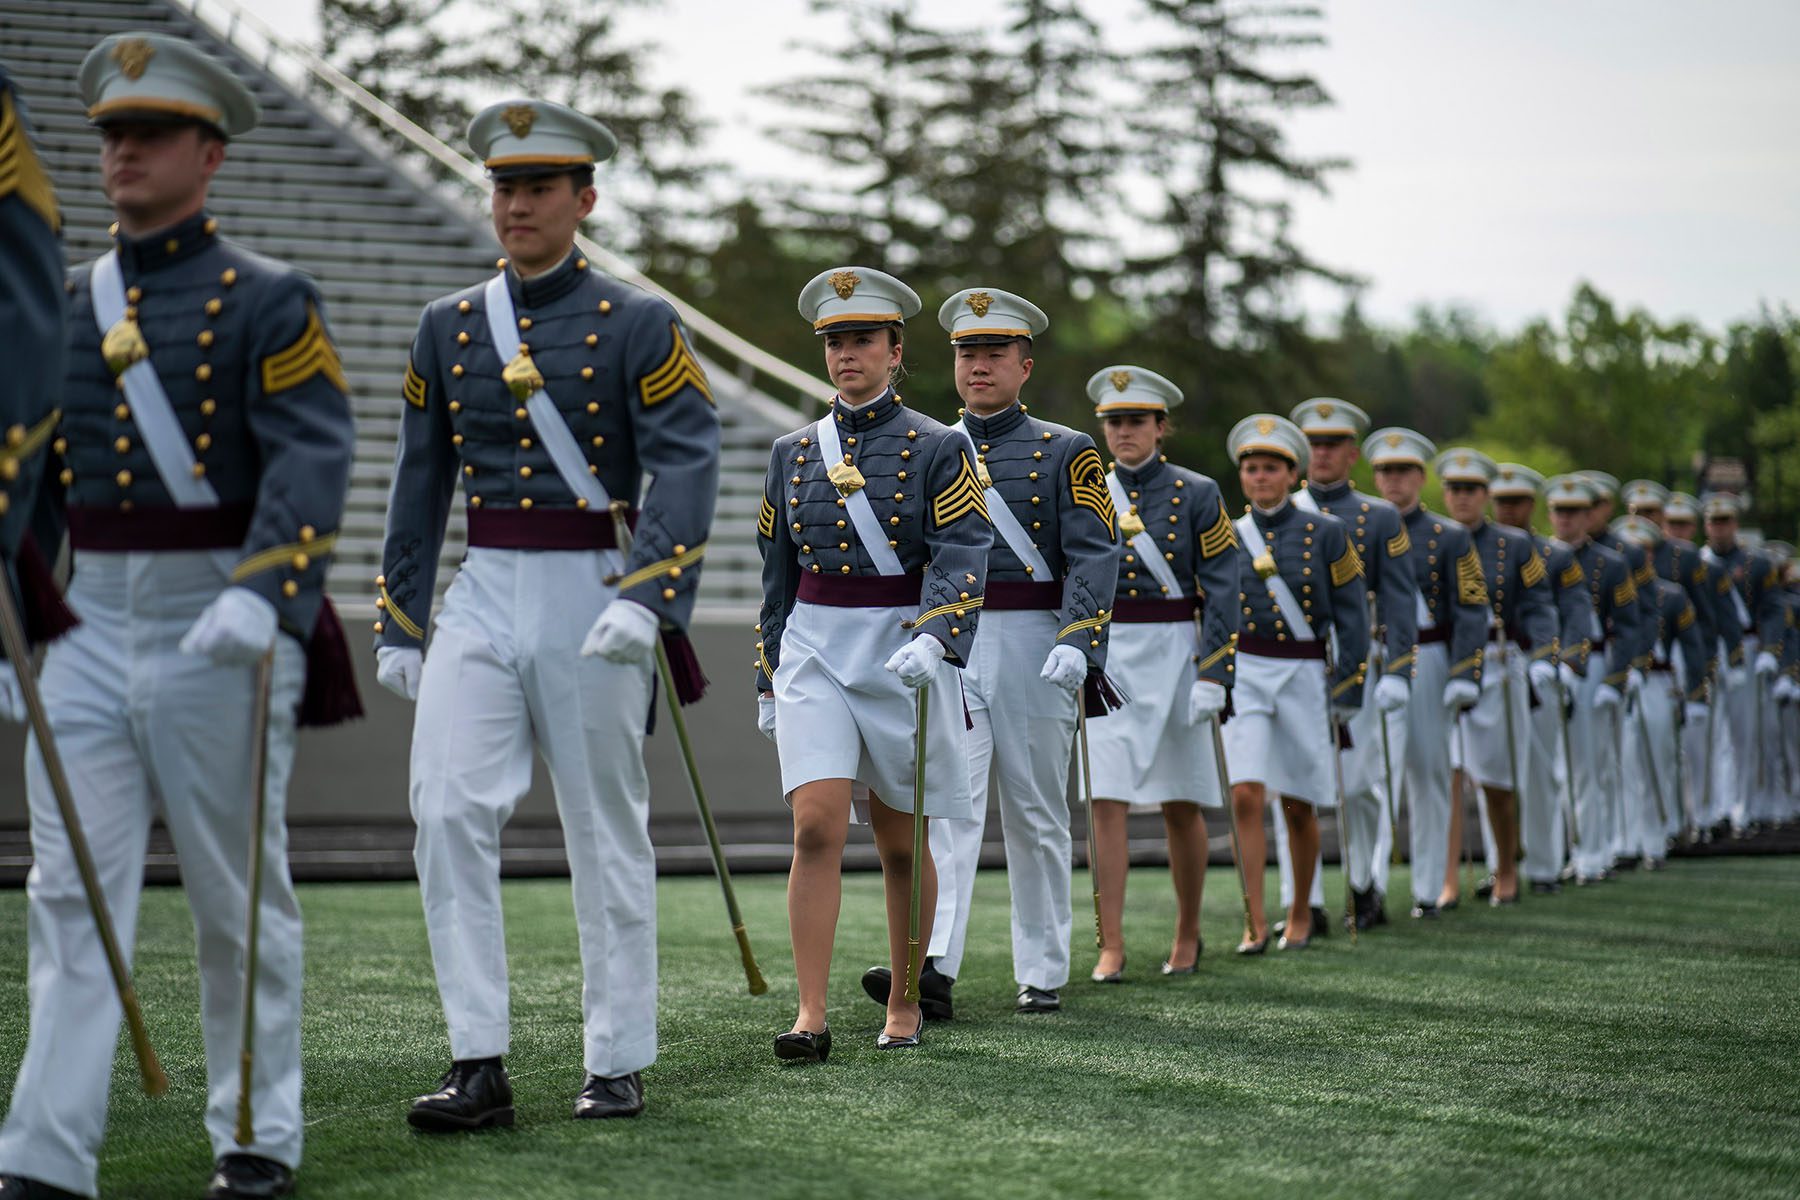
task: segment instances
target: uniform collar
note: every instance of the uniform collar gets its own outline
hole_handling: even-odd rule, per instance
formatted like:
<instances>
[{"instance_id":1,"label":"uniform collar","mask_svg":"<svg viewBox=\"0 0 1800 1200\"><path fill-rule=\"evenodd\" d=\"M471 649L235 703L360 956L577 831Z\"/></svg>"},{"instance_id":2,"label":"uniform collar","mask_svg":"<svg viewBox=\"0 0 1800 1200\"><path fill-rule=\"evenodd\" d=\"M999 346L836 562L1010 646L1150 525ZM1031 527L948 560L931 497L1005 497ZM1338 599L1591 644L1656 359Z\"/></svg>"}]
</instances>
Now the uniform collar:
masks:
<instances>
[{"instance_id":1,"label":"uniform collar","mask_svg":"<svg viewBox=\"0 0 1800 1200\"><path fill-rule=\"evenodd\" d=\"M962 413L962 421L971 436L983 441L996 440L1020 425L1025 418L1023 406L1016 402L999 413L983 417L965 409Z\"/></svg>"},{"instance_id":2,"label":"uniform collar","mask_svg":"<svg viewBox=\"0 0 1800 1200\"><path fill-rule=\"evenodd\" d=\"M1293 516L1296 506L1288 499L1284 499L1281 505L1271 512L1266 512L1252 503L1250 510L1258 527L1264 529L1274 529L1286 523Z\"/></svg>"},{"instance_id":3,"label":"uniform collar","mask_svg":"<svg viewBox=\"0 0 1800 1200\"><path fill-rule=\"evenodd\" d=\"M1489 523L1485 515L1468 525L1467 528L1472 539L1487 528Z\"/></svg>"},{"instance_id":4,"label":"uniform collar","mask_svg":"<svg viewBox=\"0 0 1800 1200\"><path fill-rule=\"evenodd\" d=\"M1121 463L1115 463L1114 470L1119 481L1127 487L1140 489L1156 480L1166 468L1166 457L1157 451L1136 468L1130 468Z\"/></svg>"},{"instance_id":5,"label":"uniform collar","mask_svg":"<svg viewBox=\"0 0 1800 1200\"><path fill-rule=\"evenodd\" d=\"M213 246L217 240L218 221L203 209L187 219L143 237L131 238L118 233L116 223L113 227L122 271L131 276L158 270L190 258Z\"/></svg>"},{"instance_id":6,"label":"uniform collar","mask_svg":"<svg viewBox=\"0 0 1800 1200\"><path fill-rule=\"evenodd\" d=\"M587 260L574 248L563 261L548 271L527 279L521 279L510 263L505 270L509 290L516 305L527 308L540 308L572 292L579 284L587 271Z\"/></svg>"},{"instance_id":7,"label":"uniform collar","mask_svg":"<svg viewBox=\"0 0 1800 1200\"><path fill-rule=\"evenodd\" d=\"M1407 525L1412 526L1427 521L1432 521L1438 519L1421 503L1416 505L1411 511L1402 514L1403 519Z\"/></svg>"},{"instance_id":8,"label":"uniform collar","mask_svg":"<svg viewBox=\"0 0 1800 1200\"><path fill-rule=\"evenodd\" d=\"M891 387L862 408L853 408L845 402L841 395L835 396L832 403L833 410L839 423L846 431L855 432L876 428L898 414L904 407L899 394Z\"/></svg>"},{"instance_id":9,"label":"uniform collar","mask_svg":"<svg viewBox=\"0 0 1800 1200\"><path fill-rule=\"evenodd\" d=\"M1322 505L1333 503L1349 498L1353 490L1349 480L1345 479L1331 485L1320 485L1309 480L1306 486L1315 501Z\"/></svg>"}]
</instances>

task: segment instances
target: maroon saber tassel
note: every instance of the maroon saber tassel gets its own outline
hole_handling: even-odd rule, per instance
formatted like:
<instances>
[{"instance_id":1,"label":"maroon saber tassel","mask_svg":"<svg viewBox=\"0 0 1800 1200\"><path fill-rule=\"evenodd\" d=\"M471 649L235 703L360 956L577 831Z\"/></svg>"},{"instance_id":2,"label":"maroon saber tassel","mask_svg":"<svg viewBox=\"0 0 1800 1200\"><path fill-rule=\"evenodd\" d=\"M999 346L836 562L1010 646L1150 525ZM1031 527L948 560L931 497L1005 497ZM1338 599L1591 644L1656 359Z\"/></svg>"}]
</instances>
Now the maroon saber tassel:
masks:
<instances>
[{"instance_id":1,"label":"maroon saber tassel","mask_svg":"<svg viewBox=\"0 0 1800 1200\"><path fill-rule=\"evenodd\" d=\"M702 698L709 684L690 640L684 633L677 631L664 631L661 635L664 649L668 660L677 700L684 707L695 703Z\"/></svg>"},{"instance_id":2,"label":"maroon saber tassel","mask_svg":"<svg viewBox=\"0 0 1800 1200\"><path fill-rule=\"evenodd\" d=\"M1124 707L1126 700L1117 689L1115 685L1103 671L1090 671L1085 680L1083 690L1084 715L1089 718L1104 717L1111 711Z\"/></svg>"},{"instance_id":3,"label":"maroon saber tassel","mask_svg":"<svg viewBox=\"0 0 1800 1200\"><path fill-rule=\"evenodd\" d=\"M304 728L322 728L360 718L364 715L345 632L329 597L323 597L312 634L307 644L306 679L298 717L298 724Z\"/></svg>"},{"instance_id":4,"label":"maroon saber tassel","mask_svg":"<svg viewBox=\"0 0 1800 1200\"><path fill-rule=\"evenodd\" d=\"M38 644L56 640L79 624L79 618L67 607L57 586L50 565L30 534L26 534L19 546L15 562L19 585L23 620L28 642Z\"/></svg>"}]
</instances>

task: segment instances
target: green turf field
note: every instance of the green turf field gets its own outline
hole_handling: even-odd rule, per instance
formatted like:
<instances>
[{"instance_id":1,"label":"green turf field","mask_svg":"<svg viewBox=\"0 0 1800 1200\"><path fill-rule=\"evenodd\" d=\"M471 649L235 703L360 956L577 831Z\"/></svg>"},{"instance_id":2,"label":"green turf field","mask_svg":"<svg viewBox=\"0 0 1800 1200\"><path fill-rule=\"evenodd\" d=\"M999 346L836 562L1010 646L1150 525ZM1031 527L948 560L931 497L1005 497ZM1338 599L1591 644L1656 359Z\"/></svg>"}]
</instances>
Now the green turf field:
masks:
<instances>
[{"instance_id":1,"label":"green turf field","mask_svg":"<svg viewBox=\"0 0 1800 1200\"><path fill-rule=\"evenodd\" d=\"M921 1052L877 1054L880 1014L855 983L881 939L877 877L848 878L833 995L834 1057L825 1067L779 1068L769 1044L793 1013L781 878L741 879L740 893L772 992L747 997L714 882L692 877L662 882L662 1059L646 1077L650 1108L639 1121L574 1122L568 1109L581 1080L576 946L568 890L562 881L514 882L506 890L513 971L516 1130L444 1139L413 1134L402 1121L408 1098L434 1084L447 1056L415 890L409 884L303 888L309 971L305 1026L308 1145L300 1193L312 1198L813 1196L966 1197L1623 1195L1794 1196L1800 1178L1800 858L1702 860L1498 912L1466 909L1424 926L1403 919L1352 948L1341 932L1309 953L1236 960L1237 898L1229 870L1211 873L1201 974L1167 981L1157 976L1173 911L1164 873L1138 871L1128 906L1128 983L1092 986L1082 880L1077 879L1077 977L1058 1016L1012 1015L1003 875L983 873L955 1024L930 1026ZM104 1195L146 1200L197 1196L211 1159L200 1126L203 1080L191 930L179 891L147 892L138 956L140 988L174 1091L156 1102L139 1095L128 1049L121 1052L102 1176ZM9 1088L25 1036L23 893L0 892L0 1096Z\"/></svg>"}]
</instances>

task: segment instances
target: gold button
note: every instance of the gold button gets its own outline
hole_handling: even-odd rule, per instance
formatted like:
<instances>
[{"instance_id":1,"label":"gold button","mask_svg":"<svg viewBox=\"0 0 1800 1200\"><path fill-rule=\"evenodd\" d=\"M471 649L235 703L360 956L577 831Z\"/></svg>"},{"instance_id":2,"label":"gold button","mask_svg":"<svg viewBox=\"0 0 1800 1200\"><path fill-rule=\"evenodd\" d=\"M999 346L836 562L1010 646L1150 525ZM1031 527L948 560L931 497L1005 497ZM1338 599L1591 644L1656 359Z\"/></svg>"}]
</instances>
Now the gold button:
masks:
<instances>
[{"instance_id":1,"label":"gold button","mask_svg":"<svg viewBox=\"0 0 1800 1200\"><path fill-rule=\"evenodd\" d=\"M528 317L520 317L517 322L518 326L521 331L529 331L532 327L532 320Z\"/></svg>"},{"instance_id":2,"label":"gold button","mask_svg":"<svg viewBox=\"0 0 1800 1200\"><path fill-rule=\"evenodd\" d=\"M195 370L195 378L201 382L206 382L210 381L212 374L212 369L210 364L202 363Z\"/></svg>"},{"instance_id":3,"label":"gold button","mask_svg":"<svg viewBox=\"0 0 1800 1200\"><path fill-rule=\"evenodd\" d=\"M612 310L612 303L608 300L599 301L598 310L602 315L608 315Z\"/></svg>"},{"instance_id":4,"label":"gold button","mask_svg":"<svg viewBox=\"0 0 1800 1200\"><path fill-rule=\"evenodd\" d=\"M199 407L200 412L203 417L211 417L217 412L217 405L216 400L209 398L202 401Z\"/></svg>"},{"instance_id":5,"label":"gold button","mask_svg":"<svg viewBox=\"0 0 1800 1200\"><path fill-rule=\"evenodd\" d=\"M515 418L521 420L527 419L529 413L525 407L517 407L514 412Z\"/></svg>"},{"instance_id":6,"label":"gold button","mask_svg":"<svg viewBox=\"0 0 1800 1200\"><path fill-rule=\"evenodd\" d=\"M589 415L596 415L600 409L598 402L589 402L586 407L586 410Z\"/></svg>"},{"instance_id":7,"label":"gold button","mask_svg":"<svg viewBox=\"0 0 1800 1200\"><path fill-rule=\"evenodd\" d=\"M179 240L174 238L168 238L164 244L166 252L172 254L178 250L180 245Z\"/></svg>"},{"instance_id":8,"label":"gold button","mask_svg":"<svg viewBox=\"0 0 1800 1200\"><path fill-rule=\"evenodd\" d=\"M132 473L128 470L121 470L116 474L115 479L118 486L122 488L130 485L132 481Z\"/></svg>"},{"instance_id":9,"label":"gold button","mask_svg":"<svg viewBox=\"0 0 1800 1200\"><path fill-rule=\"evenodd\" d=\"M504 257L500 257L495 260L495 268L499 270L504 270L508 264L508 260Z\"/></svg>"},{"instance_id":10,"label":"gold button","mask_svg":"<svg viewBox=\"0 0 1800 1200\"><path fill-rule=\"evenodd\" d=\"M1040 460L1044 457L1042 451L1034 451L1033 456L1034 460Z\"/></svg>"},{"instance_id":11,"label":"gold button","mask_svg":"<svg viewBox=\"0 0 1800 1200\"><path fill-rule=\"evenodd\" d=\"M203 330L197 336L197 344L203 348L209 348L213 345L215 338L213 331L209 330Z\"/></svg>"},{"instance_id":12,"label":"gold button","mask_svg":"<svg viewBox=\"0 0 1800 1200\"><path fill-rule=\"evenodd\" d=\"M906 437L910 440L915 440L917 436L917 430L909 430Z\"/></svg>"},{"instance_id":13,"label":"gold button","mask_svg":"<svg viewBox=\"0 0 1800 1200\"><path fill-rule=\"evenodd\" d=\"M533 500L528 497L521 499L519 505L522 510L530 510L533 506Z\"/></svg>"},{"instance_id":14,"label":"gold button","mask_svg":"<svg viewBox=\"0 0 1800 1200\"><path fill-rule=\"evenodd\" d=\"M897 478L903 482L907 477L907 472L901 469L897 474Z\"/></svg>"},{"instance_id":15,"label":"gold button","mask_svg":"<svg viewBox=\"0 0 1800 1200\"><path fill-rule=\"evenodd\" d=\"M456 414L460 412L462 406L459 401L451 400L448 405L448 411L452 414Z\"/></svg>"},{"instance_id":16,"label":"gold button","mask_svg":"<svg viewBox=\"0 0 1800 1200\"><path fill-rule=\"evenodd\" d=\"M459 434L453 434L452 441L454 446L461 446L464 440L463 435Z\"/></svg>"},{"instance_id":17,"label":"gold button","mask_svg":"<svg viewBox=\"0 0 1800 1200\"><path fill-rule=\"evenodd\" d=\"M671 601L675 599L676 593L673 588L665 588L662 592L662 596L665 601Z\"/></svg>"},{"instance_id":18,"label":"gold button","mask_svg":"<svg viewBox=\"0 0 1800 1200\"><path fill-rule=\"evenodd\" d=\"M298 532L299 540L303 543L308 543L316 539L316 530L311 525L303 525Z\"/></svg>"},{"instance_id":19,"label":"gold button","mask_svg":"<svg viewBox=\"0 0 1800 1200\"><path fill-rule=\"evenodd\" d=\"M204 308L205 313L210 316L218 316L222 311L222 301L217 298L213 298L206 301Z\"/></svg>"},{"instance_id":20,"label":"gold button","mask_svg":"<svg viewBox=\"0 0 1800 1200\"><path fill-rule=\"evenodd\" d=\"M520 448L525 449L531 448L532 443L531 439L527 437L528 438L521 438L519 442Z\"/></svg>"},{"instance_id":21,"label":"gold button","mask_svg":"<svg viewBox=\"0 0 1800 1200\"><path fill-rule=\"evenodd\" d=\"M812 551L811 545L803 544L801 548L802 552L810 554Z\"/></svg>"},{"instance_id":22,"label":"gold button","mask_svg":"<svg viewBox=\"0 0 1800 1200\"><path fill-rule=\"evenodd\" d=\"M898 526L900 523L900 517L897 515L891 516L889 522L891 526Z\"/></svg>"},{"instance_id":23,"label":"gold button","mask_svg":"<svg viewBox=\"0 0 1800 1200\"><path fill-rule=\"evenodd\" d=\"M841 574L847 575L851 572L851 568L847 563L840 568Z\"/></svg>"},{"instance_id":24,"label":"gold button","mask_svg":"<svg viewBox=\"0 0 1800 1200\"><path fill-rule=\"evenodd\" d=\"M1030 472L1028 477L1030 481L1037 481L1039 477L1039 473L1035 471Z\"/></svg>"},{"instance_id":25,"label":"gold button","mask_svg":"<svg viewBox=\"0 0 1800 1200\"><path fill-rule=\"evenodd\" d=\"M684 555L687 551L687 547L683 544L677 543L673 546L672 553L677 556Z\"/></svg>"},{"instance_id":26,"label":"gold button","mask_svg":"<svg viewBox=\"0 0 1800 1200\"><path fill-rule=\"evenodd\" d=\"M953 626L950 631L952 637L960 636L960 628Z\"/></svg>"},{"instance_id":27,"label":"gold button","mask_svg":"<svg viewBox=\"0 0 1800 1200\"><path fill-rule=\"evenodd\" d=\"M587 346L592 347L597 344L597 335L593 333L589 333L584 340Z\"/></svg>"},{"instance_id":28,"label":"gold button","mask_svg":"<svg viewBox=\"0 0 1800 1200\"><path fill-rule=\"evenodd\" d=\"M121 436L115 439L114 446L116 452L122 454L127 452L130 447L130 442L127 437Z\"/></svg>"},{"instance_id":29,"label":"gold button","mask_svg":"<svg viewBox=\"0 0 1800 1200\"><path fill-rule=\"evenodd\" d=\"M836 523L836 528L842 529L846 527L846 521L840 518Z\"/></svg>"},{"instance_id":30,"label":"gold button","mask_svg":"<svg viewBox=\"0 0 1800 1200\"><path fill-rule=\"evenodd\" d=\"M467 345L470 341L470 334L466 331L460 331L457 336L457 345Z\"/></svg>"},{"instance_id":31,"label":"gold button","mask_svg":"<svg viewBox=\"0 0 1800 1200\"><path fill-rule=\"evenodd\" d=\"M464 464L463 471L466 477L471 477L474 473L474 468L472 465Z\"/></svg>"},{"instance_id":32,"label":"gold button","mask_svg":"<svg viewBox=\"0 0 1800 1200\"><path fill-rule=\"evenodd\" d=\"M297 572L303 572L309 568L310 564L310 558L305 552L298 552L292 556L291 562L293 569Z\"/></svg>"},{"instance_id":33,"label":"gold button","mask_svg":"<svg viewBox=\"0 0 1800 1200\"><path fill-rule=\"evenodd\" d=\"M71 485L73 481L73 475L72 470L64 468L59 475L59 481L65 488Z\"/></svg>"},{"instance_id":34,"label":"gold button","mask_svg":"<svg viewBox=\"0 0 1800 1200\"><path fill-rule=\"evenodd\" d=\"M465 298L457 305L459 313L466 314L470 312L472 308L471 302Z\"/></svg>"},{"instance_id":35,"label":"gold button","mask_svg":"<svg viewBox=\"0 0 1800 1200\"><path fill-rule=\"evenodd\" d=\"M905 497L902 492L896 492L893 497L896 502L903 501Z\"/></svg>"},{"instance_id":36,"label":"gold button","mask_svg":"<svg viewBox=\"0 0 1800 1200\"><path fill-rule=\"evenodd\" d=\"M128 405L124 403L119 403L114 410L115 418L119 420L125 420L129 418L130 414L130 410ZM66 446L66 441L58 438L57 452L61 453Z\"/></svg>"},{"instance_id":37,"label":"gold button","mask_svg":"<svg viewBox=\"0 0 1800 1200\"><path fill-rule=\"evenodd\" d=\"M848 546L847 542L840 542L838 545L838 549L841 551L848 551Z\"/></svg>"},{"instance_id":38,"label":"gold button","mask_svg":"<svg viewBox=\"0 0 1800 1200\"><path fill-rule=\"evenodd\" d=\"M464 373L464 366L459 363L452 366L451 371L453 377L460 378Z\"/></svg>"},{"instance_id":39,"label":"gold button","mask_svg":"<svg viewBox=\"0 0 1800 1200\"><path fill-rule=\"evenodd\" d=\"M583 367L580 373L583 380L591 380L594 375L594 371L592 367Z\"/></svg>"},{"instance_id":40,"label":"gold button","mask_svg":"<svg viewBox=\"0 0 1800 1200\"><path fill-rule=\"evenodd\" d=\"M846 438L846 444L852 446L856 445L857 441L855 436L850 436Z\"/></svg>"},{"instance_id":41,"label":"gold button","mask_svg":"<svg viewBox=\"0 0 1800 1200\"><path fill-rule=\"evenodd\" d=\"M126 296L129 303L135 304L141 301L142 297L142 289L137 286L133 286L127 289Z\"/></svg>"},{"instance_id":42,"label":"gold button","mask_svg":"<svg viewBox=\"0 0 1800 1200\"><path fill-rule=\"evenodd\" d=\"M591 445L597 448L604 445L605 439L603 436L596 436L591 439Z\"/></svg>"},{"instance_id":43,"label":"gold button","mask_svg":"<svg viewBox=\"0 0 1800 1200\"><path fill-rule=\"evenodd\" d=\"M194 478L200 478L204 477L206 470L205 464L201 462L197 462L192 465L191 472Z\"/></svg>"},{"instance_id":44,"label":"gold button","mask_svg":"<svg viewBox=\"0 0 1800 1200\"><path fill-rule=\"evenodd\" d=\"M590 506L588 500L584 497L578 497L576 501L576 508L584 510Z\"/></svg>"},{"instance_id":45,"label":"gold button","mask_svg":"<svg viewBox=\"0 0 1800 1200\"><path fill-rule=\"evenodd\" d=\"M212 444L211 434L203 433L196 437L195 442L196 448L203 452L209 449Z\"/></svg>"},{"instance_id":46,"label":"gold button","mask_svg":"<svg viewBox=\"0 0 1800 1200\"><path fill-rule=\"evenodd\" d=\"M528 479L532 477L532 468L528 466L523 466L519 468L519 477Z\"/></svg>"},{"instance_id":47,"label":"gold button","mask_svg":"<svg viewBox=\"0 0 1800 1200\"><path fill-rule=\"evenodd\" d=\"M903 449L900 456L905 461L909 461L911 454L910 449Z\"/></svg>"}]
</instances>

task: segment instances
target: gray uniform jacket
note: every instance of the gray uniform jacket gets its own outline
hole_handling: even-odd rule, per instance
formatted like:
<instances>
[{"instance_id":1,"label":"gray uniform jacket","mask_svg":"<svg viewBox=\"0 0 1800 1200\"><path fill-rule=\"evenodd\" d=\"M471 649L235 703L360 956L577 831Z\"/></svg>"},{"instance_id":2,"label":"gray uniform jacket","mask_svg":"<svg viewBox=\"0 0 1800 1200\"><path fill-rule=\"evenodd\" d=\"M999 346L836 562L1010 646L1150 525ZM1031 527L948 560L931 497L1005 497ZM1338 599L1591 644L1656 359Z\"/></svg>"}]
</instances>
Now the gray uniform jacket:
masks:
<instances>
[{"instance_id":1,"label":"gray uniform jacket","mask_svg":"<svg viewBox=\"0 0 1800 1200\"><path fill-rule=\"evenodd\" d=\"M1192 596L1200 610L1198 651L1195 657L1199 677L1229 688L1234 679L1234 643L1239 627L1239 608L1232 598L1240 589L1237 536L1215 480L1169 462L1159 454L1134 469L1116 463L1112 471L1125 494L1128 508L1121 516L1121 537L1129 544L1128 532L1140 526L1157 542L1183 597ZM1126 543L1119 559L1117 600L1122 604L1169 600L1146 565L1138 561L1137 548Z\"/></svg>"},{"instance_id":2,"label":"gray uniform jacket","mask_svg":"<svg viewBox=\"0 0 1800 1200\"><path fill-rule=\"evenodd\" d=\"M1331 704L1341 708L1360 708L1370 637L1368 602L1363 567L1345 522L1334 516L1303 511L1289 501L1273 513L1249 509L1282 578L1299 603L1316 639L1324 640L1335 631L1336 645L1329 682ZM1258 572L1248 549L1240 545L1237 556L1240 570L1239 592L1242 614L1240 645L1245 637L1282 642L1290 638L1285 618Z\"/></svg>"},{"instance_id":3,"label":"gray uniform jacket","mask_svg":"<svg viewBox=\"0 0 1800 1200\"><path fill-rule=\"evenodd\" d=\"M1367 588L1374 601L1374 618L1382 636L1387 670L1398 671L1407 668L1417 641L1417 588L1408 533L1395 506L1382 499L1356 491L1346 481L1327 486L1307 483L1308 491L1321 510L1344 520L1364 568Z\"/></svg>"},{"instance_id":4,"label":"gray uniform jacket","mask_svg":"<svg viewBox=\"0 0 1800 1200\"><path fill-rule=\"evenodd\" d=\"M1741 626L1736 606L1727 590L1721 590L1722 616L1728 612L1730 622L1738 622L1744 633L1757 636L1761 644L1774 652L1783 637L1784 619L1777 595L1781 587L1779 570L1773 558L1759 551L1746 551L1741 544L1735 544L1727 550L1718 554L1731 588L1737 591L1750 618L1749 626ZM1736 660L1742 660L1741 646Z\"/></svg>"},{"instance_id":5,"label":"gray uniform jacket","mask_svg":"<svg viewBox=\"0 0 1800 1200\"><path fill-rule=\"evenodd\" d=\"M1558 661L1568 663L1577 674L1585 674L1593 632L1596 627L1592 597L1587 587L1582 567L1566 544L1535 534L1533 538L1544 561L1557 621L1559 644Z\"/></svg>"},{"instance_id":6,"label":"gray uniform jacket","mask_svg":"<svg viewBox=\"0 0 1800 1200\"><path fill-rule=\"evenodd\" d=\"M892 389L858 410L837 399L832 402L845 464L858 472L876 518L907 577L916 580L917 611L911 626L916 633L934 635L946 648L946 660L963 667L975 634L994 537L971 445L961 433L906 406ZM781 638L806 576L881 577L852 525L845 497L830 477L812 424L774 440L758 521L758 543L762 558L763 599L759 624L757 688L769 691L780 660Z\"/></svg>"},{"instance_id":7,"label":"gray uniform jacket","mask_svg":"<svg viewBox=\"0 0 1800 1200\"><path fill-rule=\"evenodd\" d=\"M1653 629L1652 670L1673 670L1673 649L1677 644L1681 647L1683 674L1681 682L1684 699L1697 702L1705 700L1707 689L1707 658L1694 607L1685 590L1678 584L1662 578L1654 578L1649 588L1639 595L1651 602L1646 606Z\"/></svg>"},{"instance_id":8,"label":"gray uniform jacket","mask_svg":"<svg viewBox=\"0 0 1800 1200\"><path fill-rule=\"evenodd\" d=\"M1489 614L1484 569L1465 526L1420 505L1402 517L1408 534L1408 555L1433 628L1419 632L1420 642L1448 641L1449 679L1480 680Z\"/></svg>"},{"instance_id":9,"label":"gray uniform jacket","mask_svg":"<svg viewBox=\"0 0 1800 1200\"><path fill-rule=\"evenodd\" d=\"M1120 552L1117 540L1117 521L1099 455L1089 435L1028 415L1020 405L986 418L965 412L962 420L976 451L978 475L989 480L1045 562L1052 578L1036 579L996 528L989 558L986 591L988 610L1001 606L995 584L1005 584L1014 592L1029 591L1016 585L1036 584L1055 591L1057 642L1077 648L1087 657L1090 677L1103 672ZM1025 607L1008 599L1007 607Z\"/></svg>"},{"instance_id":10,"label":"gray uniform jacket","mask_svg":"<svg viewBox=\"0 0 1800 1200\"><path fill-rule=\"evenodd\" d=\"M1591 538L1572 550L1585 578L1603 641L1590 649L1604 648L1606 653L1604 682L1618 689L1622 688L1633 662L1633 647L1648 644L1638 594L1626 557Z\"/></svg>"},{"instance_id":11,"label":"gray uniform jacket","mask_svg":"<svg viewBox=\"0 0 1800 1200\"><path fill-rule=\"evenodd\" d=\"M665 631L684 631L692 611L718 490L719 424L710 389L677 316L665 300L594 270L574 251L558 267L523 282L509 266L505 275L519 327L519 344L496 348L490 332L483 283L440 298L425 307L404 378L401 435L387 521L379 597L385 609L380 645L419 646L426 633L449 506L460 476L471 519L471 543L530 550L580 549L614 545L608 514L590 512L559 475L526 408L501 375L522 344L582 456L611 499L633 506L636 530L617 594L656 613ZM654 482L637 508L644 474Z\"/></svg>"},{"instance_id":12,"label":"gray uniform jacket","mask_svg":"<svg viewBox=\"0 0 1800 1200\"><path fill-rule=\"evenodd\" d=\"M1627 542L1608 530L1594 536L1595 541L1621 555L1627 562L1633 587L1642 591L1657 574L1648 552L1641 546L1633 542ZM1654 629L1646 622L1640 621L1628 646L1630 664L1641 670L1649 665Z\"/></svg>"},{"instance_id":13,"label":"gray uniform jacket","mask_svg":"<svg viewBox=\"0 0 1800 1200\"><path fill-rule=\"evenodd\" d=\"M1720 632L1718 605L1721 599L1716 589L1707 585L1714 580L1712 574L1695 545L1684 540L1666 537L1653 548L1652 563L1657 575L1682 587L1689 597L1694 607L1699 636L1709 655L1716 649Z\"/></svg>"},{"instance_id":14,"label":"gray uniform jacket","mask_svg":"<svg viewBox=\"0 0 1800 1200\"><path fill-rule=\"evenodd\" d=\"M1529 661L1553 660L1560 640L1557 617L1551 596L1546 565L1532 536L1522 529L1484 520L1470 530L1471 541L1480 558L1491 611L1501 628L1529 655Z\"/></svg>"}]
</instances>

